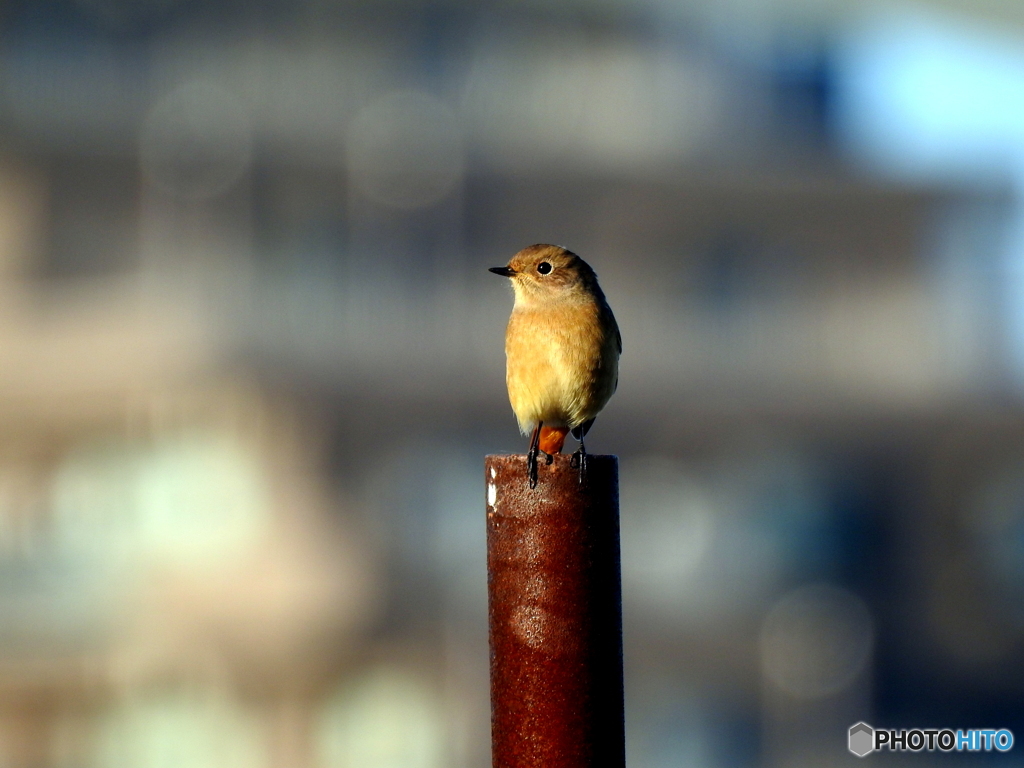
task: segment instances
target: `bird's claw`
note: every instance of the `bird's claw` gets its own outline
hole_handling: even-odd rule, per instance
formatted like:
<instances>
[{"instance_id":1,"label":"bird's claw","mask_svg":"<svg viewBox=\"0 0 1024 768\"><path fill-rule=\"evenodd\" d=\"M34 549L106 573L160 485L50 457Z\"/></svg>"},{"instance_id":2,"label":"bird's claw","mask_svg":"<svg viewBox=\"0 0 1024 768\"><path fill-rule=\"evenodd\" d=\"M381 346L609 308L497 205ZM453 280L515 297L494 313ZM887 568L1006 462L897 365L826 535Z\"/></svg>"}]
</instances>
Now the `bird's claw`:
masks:
<instances>
[{"instance_id":1,"label":"bird's claw","mask_svg":"<svg viewBox=\"0 0 1024 768\"><path fill-rule=\"evenodd\" d=\"M586 478L588 461L587 459L588 455L582 447L571 455L570 462L570 467L579 470L579 480L580 486L584 484Z\"/></svg>"},{"instance_id":2,"label":"bird's claw","mask_svg":"<svg viewBox=\"0 0 1024 768\"><path fill-rule=\"evenodd\" d=\"M527 456L527 463L529 486L532 489L536 488L538 481L538 454L543 454L545 458L545 464L550 466L553 462L553 455L542 450L538 449L531 449Z\"/></svg>"}]
</instances>

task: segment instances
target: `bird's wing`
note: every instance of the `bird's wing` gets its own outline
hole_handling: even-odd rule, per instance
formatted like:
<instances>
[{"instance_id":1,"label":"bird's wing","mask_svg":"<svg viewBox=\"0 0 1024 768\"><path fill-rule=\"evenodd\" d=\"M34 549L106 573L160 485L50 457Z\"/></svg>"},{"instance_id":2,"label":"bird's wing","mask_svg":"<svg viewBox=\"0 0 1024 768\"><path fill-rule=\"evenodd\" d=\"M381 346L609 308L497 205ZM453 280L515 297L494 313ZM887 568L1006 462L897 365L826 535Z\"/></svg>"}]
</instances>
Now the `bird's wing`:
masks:
<instances>
[{"instance_id":1,"label":"bird's wing","mask_svg":"<svg viewBox=\"0 0 1024 768\"><path fill-rule=\"evenodd\" d=\"M610 308L605 302L605 304L602 311L606 314L607 320L614 329L617 351L621 356L622 346L621 334L616 320Z\"/></svg>"}]
</instances>

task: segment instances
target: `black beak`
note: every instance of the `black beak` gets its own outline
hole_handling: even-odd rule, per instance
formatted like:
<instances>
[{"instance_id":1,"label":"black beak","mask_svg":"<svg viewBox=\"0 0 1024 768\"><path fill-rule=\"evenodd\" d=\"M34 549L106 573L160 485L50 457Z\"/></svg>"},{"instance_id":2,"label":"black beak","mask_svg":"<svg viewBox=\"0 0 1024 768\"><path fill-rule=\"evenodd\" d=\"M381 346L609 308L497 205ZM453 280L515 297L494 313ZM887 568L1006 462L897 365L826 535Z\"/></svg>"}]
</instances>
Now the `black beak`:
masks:
<instances>
[{"instance_id":1,"label":"black beak","mask_svg":"<svg viewBox=\"0 0 1024 768\"><path fill-rule=\"evenodd\" d=\"M489 271L496 274L507 277L510 277L515 274L515 271L508 267L494 267L489 269Z\"/></svg>"}]
</instances>

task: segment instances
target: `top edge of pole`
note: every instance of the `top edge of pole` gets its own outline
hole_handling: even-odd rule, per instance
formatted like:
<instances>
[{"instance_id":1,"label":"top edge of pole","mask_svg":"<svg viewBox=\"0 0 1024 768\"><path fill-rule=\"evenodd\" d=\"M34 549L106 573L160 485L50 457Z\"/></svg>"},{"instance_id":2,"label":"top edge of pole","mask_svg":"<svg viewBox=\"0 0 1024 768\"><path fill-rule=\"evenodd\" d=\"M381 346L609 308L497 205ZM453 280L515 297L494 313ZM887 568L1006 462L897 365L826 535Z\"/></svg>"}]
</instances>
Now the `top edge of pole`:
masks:
<instances>
[{"instance_id":1,"label":"top edge of pole","mask_svg":"<svg viewBox=\"0 0 1024 768\"><path fill-rule=\"evenodd\" d=\"M551 464L543 454L538 459L538 482L536 487L530 488L528 480L528 457L524 454L492 454L486 456L485 467L486 483L507 488L518 488L532 497L539 493L543 495L557 487L562 489L558 492L576 496L581 492L588 496L590 492L606 492L617 487L618 479L618 457L614 455L586 454L586 468L582 473L572 454L558 454L551 457Z\"/></svg>"},{"instance_id":2,"label":"top edge of pole","mask_svg":"<svg viewBox=\"0 0 1024 768\"><path fill-rule=\"evenodd\" d=\"M523 461L524 463L528 458L526 454L488 454L484 456L487 463L498 462L504 462L511 463ZM606 461L611 460L618 461L618 456L615 454L599 454L587 453L587 460ZM571 462L573 454L569 453L564 453L560 454L556 454L552 457L555 464L566 463ZM546 459L542 455L539 460L542 464L546 463Z\"/></svg>"}]
</instances>

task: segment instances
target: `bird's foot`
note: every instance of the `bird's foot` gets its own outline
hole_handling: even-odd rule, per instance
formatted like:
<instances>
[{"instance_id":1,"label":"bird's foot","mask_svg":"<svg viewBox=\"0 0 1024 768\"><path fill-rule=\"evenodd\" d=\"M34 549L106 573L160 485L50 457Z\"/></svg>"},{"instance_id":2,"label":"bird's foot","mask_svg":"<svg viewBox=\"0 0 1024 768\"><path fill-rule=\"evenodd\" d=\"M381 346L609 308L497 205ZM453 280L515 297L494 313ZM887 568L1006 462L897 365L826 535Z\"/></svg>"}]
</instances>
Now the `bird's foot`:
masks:
<instances>
[{"instance_id":1,"label":"bird's foot","mask_svg":"<svg viewBox=\"0 0 1024 768\"><path fill-rule=\"evenodd\" d=\"M584 484L586 478L588 461L588 455L582 444L579 449L572 454L570 460L570 467L579 470L579 480L580 486Z\"/></svg>"},{"instance_id":2,"label":"bird's foot","mask_svg":"<svg viewBox=\"0 0 1024 768\"><path fill-rule=\"evenodd\" d=\"M538 461L539 455L545 456L545 464L550 466L553 462L553 455L542 450L538 449L531 449L527 456L527 465L529 484L530 489L536 488L538 481Z\"/></svg>"}]
</instances>

